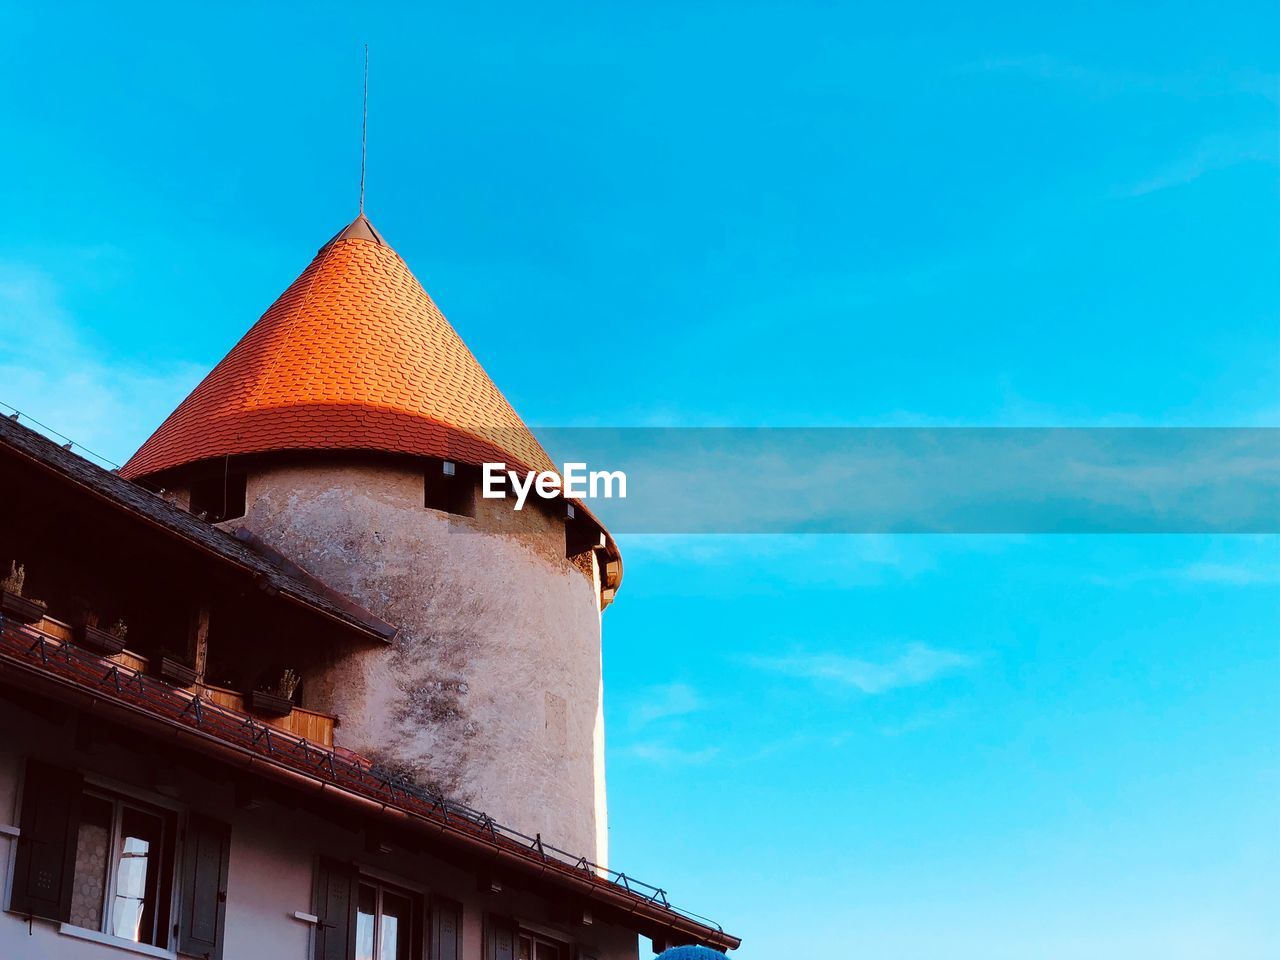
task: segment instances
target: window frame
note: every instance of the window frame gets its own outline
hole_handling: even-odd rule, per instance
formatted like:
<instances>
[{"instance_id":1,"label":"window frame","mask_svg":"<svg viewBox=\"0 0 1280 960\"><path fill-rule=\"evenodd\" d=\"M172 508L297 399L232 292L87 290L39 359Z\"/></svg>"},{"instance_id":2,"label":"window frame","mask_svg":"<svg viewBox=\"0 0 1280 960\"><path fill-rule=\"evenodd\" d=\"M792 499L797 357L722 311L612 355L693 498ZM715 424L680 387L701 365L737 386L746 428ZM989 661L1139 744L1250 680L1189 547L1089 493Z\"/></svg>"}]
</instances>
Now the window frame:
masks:
<instances>
[{"instance_id":1,"label":"window frame","mask_svg":"<svg viewBox=\"0 0 1280 960\"><path fill-rule=\"evenodd\" d=\"M431 918L431 894L428 888L420 884L411 882L388 872L357 863L354 867L353 890L353 913L356 925L353 929L352 941L358 951L359 888L362 884L375 887L378 892L378 908L375 918L374 956L376 960L381 943L381 917L382 894L385 888L404 896L410 903L412 912L409 927L409 960L424 960L429 951L429 926ZM415 930L420 936L419 950L414 953L414 940ZM354 951L350 960L356 960Z\"/></svg>"},{"instance_id":2,"label":"window frame","mask_svg":"<svg viewBox=\"0 0 1280 960\"><path fill-rule=\"evenodd\" d=\"M571 942L563 938L558 934L553 936L542 929L517 920L515 922L515 944L516 960L520 957L521 941L528 939L530 943L530 951L529 960L536 960L536 945L540 943L555 948L559 954L558 960L571 960L573 946Z\"/></svg>"},{"instance_id":3,"label":"window frame","mask_svg":"<svg viewBox=\"0 0 1280 960\"><path fill-rule=\"evenodd\" d=\"M172 825L172 835L169 839L170 857L168 912L169 923L166 927L166 946L160 947L118 937L101 929L97 930L66 921L56 921L60 933L126 950L166 958L178 956L173 928L180 905L181 886L179 845L187 828L187 807L174 799L138 788L131 784L94 772L76 770L81 779L80 796L107 794L107 799L119 798L141 808L162 811ZM13 893L14 873L17 858L16 849L10 857L5 879L4 900L5 909L9 911ZM19 790L14 802L19 810L25 801L25 763ZM103 927L106 923L106 912L104 907ZM104 892L104 901L109 889L109 885Z\"/></svg>"},{"instance_id":4,"label":"window frame","mask_svg":"<svg viewBox=\"0 0 1280 960\"><path fill-rule=\"evenodd\" d=\"M140 800L130 791L113 790L86 778L81 794L82 801L88 796L111 805L111 818L108 836L109 855L100 906L101 914L99 928L95 929L66 921L66 926L102 936L110 942L174 952L174 918L178 903L178 841L183 828L181 808ZM155 880L156 907L162 902L161 892L167 887L169 892L167 908L162 919L158 914L152 917L152 937L163 942L153 943L119 936L113 932L116 894L119 877L120 859L117 853L122 837L124 812L126 808L159 818L162 827L159 862Z\"/></svg>"},{"instance_id":5,"label":"window frame","mask_svg":"<svg viewBox=\"0 0 1280 960\"><path fill-rule=\"evenodd\" d=\"M49 761L39 754L22 755L13 804L20 828L12 834L18 841L10 844L2 880L3 894L0 912L50 923L60 935L101 944L120 950L170 960L183 956L182 949L188 935L186 925L195 919L185 913L184 893L202 888L188 884L189 841L198 825L201 836L211 833L205 826L219 828L212 832L221 856L218 902L225 905L225 887L231 843L231 824L198 813L173 796L137 786L75 765ZM162 927L166 945L161 947L104 932L111 912L105 908L107 894L114 891L108 880L103 889L103 918L99 927L83 927L68 919L75 880L75 862L81 823L81 801L87 796L99 796L112 806L112 837L116 836L115 816L116 802L159 817L169 828L168 870L158 874L156 903L168 909L167 923ZM75 800L57 815L64 821L68 844L66 863L57 877L61 900L54 903L47 894L32 893L30 877L18 872L23 863L22 846L31 814L47 803L50 788ZM223 911L218 907L216 933L205 956L223 957L224 938ZM167 882L168 897L159 893ZM74 789L59 791L74 783Z\"/></svg>"},{"instance_id":6,"label":"window frame","mask_svg":"<svg viewBox=\"0 0 1280 960\"><path fill-rule=\"evenodd\" d=\"M480 497L480 469L458 461L428 458L422 470L423 494L423 508L448 516L476 520L478 509L477 504Z\"/></svg>"}]
</instances>

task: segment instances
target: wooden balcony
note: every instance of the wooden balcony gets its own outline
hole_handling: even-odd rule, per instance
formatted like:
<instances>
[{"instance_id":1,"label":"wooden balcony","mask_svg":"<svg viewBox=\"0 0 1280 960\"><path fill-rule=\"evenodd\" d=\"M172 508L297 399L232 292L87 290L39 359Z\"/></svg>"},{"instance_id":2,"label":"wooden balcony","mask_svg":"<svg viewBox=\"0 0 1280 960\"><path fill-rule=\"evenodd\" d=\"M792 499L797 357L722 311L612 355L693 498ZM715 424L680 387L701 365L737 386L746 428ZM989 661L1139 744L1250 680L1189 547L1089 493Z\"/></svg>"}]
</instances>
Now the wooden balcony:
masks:
<instances>
[{"instance_id":1,"label":"wooden balcony","mask_svg":"<svg viewBox=\"0 0 1280 960\"><path fill-rule=\"evenodd\" d=\"M246 696L238 691L202 683L197 683L185 689L193 694L237 712L254 715L258 721L325 747L334 747L334 730L337 720L334 716L296 706L285 717L269 717L258 715L248 708ZM69 624L47 617L31 626L59 642L75 643L74 630ZM121 653L103 658L140 672L149 673L150 660L126 649Z\"/></svg>"}]
</instances>

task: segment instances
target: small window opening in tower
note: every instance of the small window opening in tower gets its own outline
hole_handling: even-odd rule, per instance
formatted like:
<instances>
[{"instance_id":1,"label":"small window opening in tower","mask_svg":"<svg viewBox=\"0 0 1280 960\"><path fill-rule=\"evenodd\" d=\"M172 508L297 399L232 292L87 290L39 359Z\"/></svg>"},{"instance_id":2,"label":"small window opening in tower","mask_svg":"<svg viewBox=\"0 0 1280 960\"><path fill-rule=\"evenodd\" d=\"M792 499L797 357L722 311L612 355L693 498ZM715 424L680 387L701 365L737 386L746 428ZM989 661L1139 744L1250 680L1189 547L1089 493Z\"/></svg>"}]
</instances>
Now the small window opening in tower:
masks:
<instances>
[{"instance_id":1,"label":"small window opening in tower","mask_svg":"<svg viewBox=\"0 0 1280 960\"><path fill-rule=\"evenodd\" d=\"M567 515L564 524L565 529L566 557L570 559L593 550L604 547L605 543L604 533L597 524L586 518L575 514L580 512L575 510Z\"/></svg>"},{"instance_id":2,"label":"small window opening in tower","mask_svg":"<svg viewBox=\"0 0 1280 960\"><path fill-rule=\"evenodd\" d=\"M193 515L202 516L211 524L245 516L247 479L244 472L219 471L214 474L194 480L191 487L190 511Z\"/></svg>"},{"instance_id":3,"label":"small window opening in tower","mask_svg":"<svg viewBox=\"0 0 1280 960\"><path fill-rule=\"evenodd\" d=\"M479 481L479 472L471 466L446 460L429 460L424 471L424 507L460 516L474 517L476 512L476 493Z\"/></svg>"}]
</instances>

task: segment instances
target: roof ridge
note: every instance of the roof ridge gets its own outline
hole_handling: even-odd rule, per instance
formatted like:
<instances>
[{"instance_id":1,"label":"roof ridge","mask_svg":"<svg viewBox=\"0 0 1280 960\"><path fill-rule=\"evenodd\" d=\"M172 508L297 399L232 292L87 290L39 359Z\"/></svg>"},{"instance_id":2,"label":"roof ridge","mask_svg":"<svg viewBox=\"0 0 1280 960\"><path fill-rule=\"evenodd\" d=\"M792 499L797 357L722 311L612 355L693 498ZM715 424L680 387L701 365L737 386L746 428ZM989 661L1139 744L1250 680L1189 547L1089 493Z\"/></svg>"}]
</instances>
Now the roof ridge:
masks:
<instances>
[{"instance_id":1,"label":"roof ridge","mask_svg":"<svg viewBox=\"0 0 1280 960\"><path fill-rule=\"evenodd\" d=\"M332 237L321 249L322 250L340 241L349 240L356 240L369 241L384 246L389 246L378 230L373 225L366 215L361 211L351 223Z\"/></svg>"}]
</instances>

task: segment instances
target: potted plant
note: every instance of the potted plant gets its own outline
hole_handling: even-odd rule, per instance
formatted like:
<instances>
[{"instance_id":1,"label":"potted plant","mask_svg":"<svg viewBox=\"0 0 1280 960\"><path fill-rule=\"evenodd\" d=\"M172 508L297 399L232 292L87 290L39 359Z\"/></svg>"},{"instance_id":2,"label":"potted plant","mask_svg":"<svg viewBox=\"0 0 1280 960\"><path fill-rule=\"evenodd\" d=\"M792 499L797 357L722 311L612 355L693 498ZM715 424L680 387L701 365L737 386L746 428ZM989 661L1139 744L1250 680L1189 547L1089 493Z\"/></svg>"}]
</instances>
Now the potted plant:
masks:
<instances>
[{"instance_id":1,"label":"potted plant","mask_svg":"<svg viewBox=\"0 0 1280 960\"><path fill-rule=\"evenodd\" d=\"M86 614L77 630L78 641L83 645L108 656L123 652L128 628L123 620L118 620L110 629L103 629L98 626L98 617L94 614Z\"/></svg>"},{"instance_id":2,"label":"potted plant","mask_svg":"<svg viewBox=\"0 0 1280 960\"><path fill-rule=\"evenodd\" d=\"M197 680L197 673L194 659L189 653L174 651L162 651L156 667L159 677L177 686L186 687L193 686Z\"/></svg>"},{"instance_id":3,"label":"potted plant","mask_svg":"<svg viewBox=\"0 0 1280 960\"><path fill-rule=\"evenodd\" d=\"M274 687L269 684L261 685L249 694L248 705L251 710L271 717L283 717L289 715L293 708L292 699L300 682L300 676L291 669L286 669Z\"/></svg>"},{"instance_id":4,"label":"potted plant","mask_svg":"<svg viewBox=\"0 0 1280 960\"><path fill-rule=\"evenodd\" d=\"M45 602L22 596L25 580L25 567L13 560L9 575L0 582L0 614L26 624L35 623L42 619L47 606Z\"/></svg>"}]
</instances>

